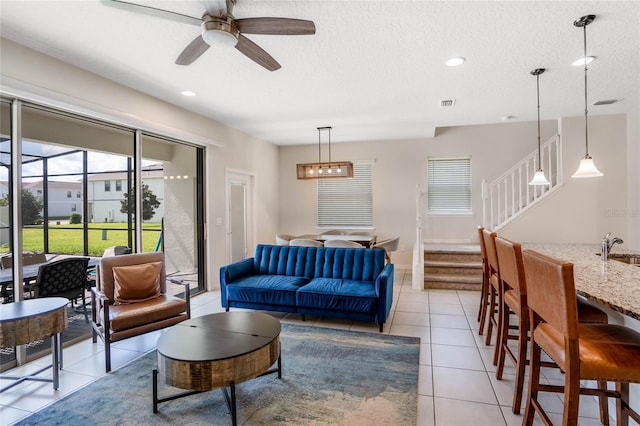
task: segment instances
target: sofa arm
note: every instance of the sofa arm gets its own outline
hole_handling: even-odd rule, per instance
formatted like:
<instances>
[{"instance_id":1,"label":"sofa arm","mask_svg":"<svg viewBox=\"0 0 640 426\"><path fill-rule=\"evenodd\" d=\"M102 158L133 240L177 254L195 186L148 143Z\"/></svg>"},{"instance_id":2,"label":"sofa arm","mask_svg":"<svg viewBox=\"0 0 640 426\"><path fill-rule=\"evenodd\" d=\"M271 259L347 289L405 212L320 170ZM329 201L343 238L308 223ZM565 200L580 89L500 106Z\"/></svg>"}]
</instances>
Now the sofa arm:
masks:
<instances>
[{"instance_id":1,"label":"sofa arm","mask_svg":"<svg viewBox=\"0 0 640 426\"><path fill-rule=\"evenodd\" d=\"M386 321L390 312L393 300L394 264L386 264L381 272L376 279L375 285L376 287L376 292L379 301L378 308L378 322L381 324Z\"/></svg>"},{"instance_id":2,"label":"sofa arm","mask_svg":"<svg viewBox=\"0 0 640 426\"><path fill-rule=\"evenodd\" d=\"M227 299L227 293L226 288L227 284L233 282L242 277L253 273L253 258L247 258L222 267L220 269L220 278L221 302L223 307L226 307Z\"/></svg>"}]
</instances>

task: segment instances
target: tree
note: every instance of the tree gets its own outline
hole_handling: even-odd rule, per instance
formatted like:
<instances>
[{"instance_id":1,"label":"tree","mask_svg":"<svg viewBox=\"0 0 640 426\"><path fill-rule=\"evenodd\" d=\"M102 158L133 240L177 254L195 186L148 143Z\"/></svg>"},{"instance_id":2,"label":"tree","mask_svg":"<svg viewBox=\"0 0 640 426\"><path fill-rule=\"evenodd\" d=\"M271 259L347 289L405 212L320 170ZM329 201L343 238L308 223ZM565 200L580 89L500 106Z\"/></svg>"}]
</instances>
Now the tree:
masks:
<instances>
[{"instance_id":1,"label":"tree","mask_svg":"<svg viewBox=\"0 0 640 426\"><path fill-rule=\"evenodd\" d=\"M23 225L31 225L36 224L37 219L41 218L40 213L43 208L42 202L36 197L32 193L25 189L22 189L22 215Z\"/></svg>"},{"instance_id":2,"label":"tree","mask_svg":"<svg viewBox=\"0 0 640 426\"><path fill-rule=\"evenodd\" d=\"M142 219L148 221L154 216L156 209L160 206L160 202L158 201L156 196L149 188L148 184L142 184L142 191L143 204L142 209ZM136 203L132 202L131 210L129 207L129 194L125 193L121 201L121 212L134 214L136 209L132 206ZM132 188L131 193L131 199L134 201L136 196L135 193L135 189Z\"/></svg>"}]
</instances>

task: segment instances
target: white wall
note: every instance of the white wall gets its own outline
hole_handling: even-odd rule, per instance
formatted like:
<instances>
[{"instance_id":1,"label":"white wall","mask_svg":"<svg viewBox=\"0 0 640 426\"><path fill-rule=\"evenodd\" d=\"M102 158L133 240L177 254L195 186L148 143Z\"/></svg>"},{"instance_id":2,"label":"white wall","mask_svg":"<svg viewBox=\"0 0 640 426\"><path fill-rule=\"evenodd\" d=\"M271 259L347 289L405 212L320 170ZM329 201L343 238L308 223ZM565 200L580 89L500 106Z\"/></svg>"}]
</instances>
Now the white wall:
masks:
<instances>
[{"instance_id":1,"label":"white wall","mask_svg":"<svg viewBox=\"0 0 640 426\"><path fill-rule=\"evenodd\" d=\"M604 173L604 177L580 179L571 178L585 152L584 131L584 117L562 118L561 123L563 154L564 186L544 202L533 208L530 214L525 215L504 227L500 232L507 237L517 241L540 242L566 242L598 244L602 237L608 232L627 240L628 236L627 172L627 132L626 115L589 116L589 152L599 170Z\"/></svg>"},{"instance_id":2,"label":"white wall","mask_svg":"<svg viewBox=\"0 0 640 426\"><path fill-rule=\"evenodd\" d=\"M438 129L435 137L415 140L341 143L332 145L332 160L374 160L373 183L374 222L375 233L381 236L400 236L399 250L393 254L393 261L399 266L410 267L415 234L416 214L415 200L416 184L420 184L423 190L426 182L426 165L428 157L454 157L472 155L473 192L478 195L473 200L473 216L438 216L426 217L425 240L469 242L476 234L476 226L482 222L482 203L480 192L482 178L492 180L535 149L537 145L537 127L535 122L491 125L465 126ZM280 206L281 204L278 232L296 235L315 232L317 228L317 181L296 180L296 163L317 161L317 145L280 147ZM557 132L557 121L543 121L541 134L543 143Z\"/></svg>"},{"instance_id":3,"label":"white wall","mask_svg":"<svg viewBox=\"0 0 640 426\"><path fill-rule=\"evenodd\" d=\"M255 138L210 119L174 106L63 62L44 55L5 39L0 39L0 74L2 78L2 91L11 93L26 92L29 97L86 111L94 111L98 117L115 117L120 123L134 123L144 129L175 137L201 141L207 146L206 171L207 186L206 215L208 242L208 288L218 287L218 271L220 266L226 264L228 256L224 223L215 226L215 218L224 218L224 171L226 167L250 171L256 174L257 188L256 215L259 219L257 226L257 242L271 242L277 229L278 211L278 150L274 145Z\"/></svg>"}]
</instances>

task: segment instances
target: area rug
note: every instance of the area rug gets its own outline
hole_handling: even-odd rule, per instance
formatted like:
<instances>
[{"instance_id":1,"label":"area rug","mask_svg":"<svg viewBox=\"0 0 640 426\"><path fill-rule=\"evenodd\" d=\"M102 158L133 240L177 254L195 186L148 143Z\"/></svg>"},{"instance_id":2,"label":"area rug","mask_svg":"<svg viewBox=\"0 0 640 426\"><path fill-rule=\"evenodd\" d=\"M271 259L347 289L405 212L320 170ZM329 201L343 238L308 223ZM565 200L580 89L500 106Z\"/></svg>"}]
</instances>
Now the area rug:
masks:
<instances>
[{"instance_id":1,"label":"area rug","mask_svg":"<svg viewBox=\"0 0 640 426\"><path fill-rule=\"evenodd\" d=\"M239 425L403 425L415 425L417 414L417 389L420 339L410 337L394 336L287 324L283 324L281 335L282 364L283 370L282 381L274 374L247 381L236 386ZM19 425L226 425L232 422L222 391L214 390L159 404L159 413L152 413L152 371L158 364L154 351L23 420ZM181 390L162 385L159 390L160 398Z\"/></svg>"}]
</instances>

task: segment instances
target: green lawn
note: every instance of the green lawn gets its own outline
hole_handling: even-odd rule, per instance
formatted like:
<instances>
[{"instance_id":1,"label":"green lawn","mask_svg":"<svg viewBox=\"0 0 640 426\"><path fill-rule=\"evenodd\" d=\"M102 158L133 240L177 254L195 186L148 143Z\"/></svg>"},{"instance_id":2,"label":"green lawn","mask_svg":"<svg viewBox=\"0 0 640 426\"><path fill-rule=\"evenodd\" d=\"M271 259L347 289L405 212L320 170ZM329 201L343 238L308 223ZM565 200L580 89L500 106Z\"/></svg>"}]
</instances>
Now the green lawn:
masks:
<instances>
[{"instance_id":1,"label":"green lawn","mask_svg":"<svg viewBox=\"0 0 640 426\"><path fill-rule=\"evenodd\" d=\"M101 256L105 248L118 245L128 246L126 223L91 223L89 227L88 235L89 243L89 255ZM83 254L83 224L62 224L60 225L49 225L49 252L64 254ZM39 252L44 250L42 226L31 226L23 228L23 249ZM160 234L161 223L144 223L142 237L143 251L147 252L154 251ZM0 252L7 252L9 247L0 247Z\"/></svg>"}]
</instances>

